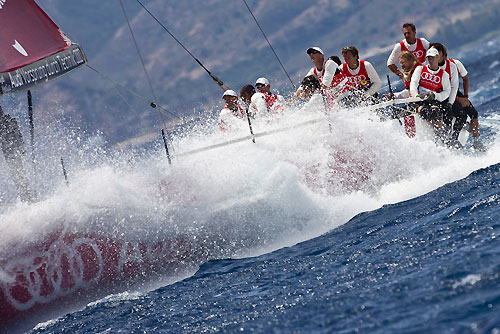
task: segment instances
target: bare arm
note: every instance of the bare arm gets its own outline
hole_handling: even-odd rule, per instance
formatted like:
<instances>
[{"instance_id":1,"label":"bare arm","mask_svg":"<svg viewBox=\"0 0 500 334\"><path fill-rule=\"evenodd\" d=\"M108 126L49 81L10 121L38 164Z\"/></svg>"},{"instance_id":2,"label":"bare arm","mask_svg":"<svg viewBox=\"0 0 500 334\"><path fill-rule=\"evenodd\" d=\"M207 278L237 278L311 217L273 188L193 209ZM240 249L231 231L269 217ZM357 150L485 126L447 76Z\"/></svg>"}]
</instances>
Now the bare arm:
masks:
<instances>
[{"instance_id":1,"label":"bare arm","mask_svg":"<svg viewBox=\"0 0 500 334\"><path fill-rule=\"evenodd\" d=\"M398 60L401 53L401 47L399 43L396 43L388 59L387 64L388 68L395 74L402 79L403 79L403 75L397 66Z\"/></svg>"},{"instance_id":2,"label":"bare arm","mask_svg":"<svg viewBox=\"0 0 500 334\"><path fill-rule=\"evenodd\" d=\"M403 80L403 73L398 69L396 65L392 64L387 66L389 67L388 68L396 75Z\"/></svg>"}]
</instances>

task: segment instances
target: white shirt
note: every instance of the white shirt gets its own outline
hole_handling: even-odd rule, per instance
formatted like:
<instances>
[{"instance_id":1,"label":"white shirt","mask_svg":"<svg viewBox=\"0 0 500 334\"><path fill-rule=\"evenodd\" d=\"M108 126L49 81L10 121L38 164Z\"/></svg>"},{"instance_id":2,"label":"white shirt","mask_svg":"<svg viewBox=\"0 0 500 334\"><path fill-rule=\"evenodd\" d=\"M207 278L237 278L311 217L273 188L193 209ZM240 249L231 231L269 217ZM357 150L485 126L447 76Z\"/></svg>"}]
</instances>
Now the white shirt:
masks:
<instances>
[{"instance_id":1,"label":"white shirt","mask_svg":"<svg viewBox=\"0 0 500 334\"><path fill-rule=\"evenodd\" d=\"M457 67L454 63L450 61L450 66L451 78L450 82L451 86L451 90L449 98L449 103L452 104L455 102L456 97L459 87L459 76L458 72ZM445 60L444 65L440 66L441 69L445 70L446 68L446 62ZM444 72L448 74L446 71Z\"/></svg>"},{"instance_id":2,"label":"white shirt","mask_svg":"<svg viewBox=\"0 0 500 334\"><path fill-rule=\"evenodd\" d=\"M430 92L419 85L422 70L424 66L418 66L415 70L413 74L411 79L410 88L411 96L416 96L420 93L426 93ZM449 96L451 91L451 87L448 73L444 71L442 78L442 92L433 92L435 95L435 99L441 102L445 101ZM426 65L430 73L434 74L438 73L440 69L433 71Z\"/></svg>"},{"instance_id":3,"label":"white shirt","mask_svg":"<svg viewBox=\"0 0 500 334\"><path fill-rule=\"evenodd\" d=\"M258 93L253 94L251 98L251 102L249 108L249 110L252 115L259 116L263 116L267 114L269 114L264 93L256 92ZM275 103L275 105L285 106L285 101L282 95L277 95L277 99Z\"/></svg>"},{"instance_id":4,"label":"white shirt","mask_svg":"<svg viewBox=\"0 0 500 334\"><path fill-rule=\"evenodd\" d=\"M399 57L401 53L401 47L400 43L396 43L398 44L395 44L393 49L387 61L387 66L392 65L396 65L396 67L399 63ZM406 47L410 52L414 51L417 47L417 41L413 44L409 44L404 38L403 42ZM420 38L425 49L427 51L430 45L430 42L423 38Z\"/></svg>"},{"instance_id":5,"label":"white shirt","mask_svg":"<svg viewBox=\"0 0 500 334\"><path fill-rule=\"evenodd\" d=\"M454 61L458 69L460 77L462 77L462 78L468 75L468 72L463 64L460 60L456 59L453 58Z\"/></svg>"},{"instance_id":6,"label":"white shirt","mask_svg":"<svg viewBox=\"0 0 500 334\"><path fill-rule=\"evenodd\" d=\"M224 107L220 112L218 122L219 126L224 130L235 129L239 128L245 125L246 119L241 119L235 116L232 111L228 108Z\"/></svg>"},{"instance_id":7,"label":"white shirt","mask_svg":"<svg viewBox=\"0 0 500 334\"><path fill-rule=\"evenodd\" d=\"M338 68L338 64L332 60L328 59L324 62L322 71L319 71L317 68L316 71L318 75L315 74L315 67L312 67L309 71L306 76L312 75L318 78L322 76L321 80L322 84L326 86L326 87L330 87L332 81L336 71Z\"/></svg>"},{"instance_id":8,"label":"white shirt","mask_svg":"<svg viewBox=\"0 0 500 334\"><path fill-rule=\"evenodd\" d=\"M378 92L380 89L382 85L381 79L371 63L365 60L364 62L368 77L371 83L371 85L367 91L365 92L366 96L370 96ZM359 62L357 69L352 70L348 65L346 66L350 74L355 75L359 73L361 67Z\"/></svg>"},{"instance_id":9,"label":"white shirt","mask_svg":"<svg viewBox=\"0 0 500 334\"><path fill-rule=\"evenodd\" d=\"M409 97L410 95L410 91L407 89L401 90L403 91L393 93L394 99L404 99Z\"/></svg>"}]
</instances>

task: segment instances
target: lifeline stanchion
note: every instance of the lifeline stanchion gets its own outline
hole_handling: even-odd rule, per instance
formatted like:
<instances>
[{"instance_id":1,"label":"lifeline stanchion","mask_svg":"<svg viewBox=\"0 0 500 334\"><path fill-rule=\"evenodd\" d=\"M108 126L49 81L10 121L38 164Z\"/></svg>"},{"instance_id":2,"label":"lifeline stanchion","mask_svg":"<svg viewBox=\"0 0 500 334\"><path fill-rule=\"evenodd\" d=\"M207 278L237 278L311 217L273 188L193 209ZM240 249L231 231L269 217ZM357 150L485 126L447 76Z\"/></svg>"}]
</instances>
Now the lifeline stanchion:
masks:
<instances>
[{"instance_id":1,"label":"lifeline stanchion","mask_svg":"<svg viewBox=\"0 0 500 334\"><path fill-rule=\"evenodd\" d=\"M64 178L67 186L69 186L69 183L67 174L64 162L63 157L61 157L60 160L63 173Z\"/></svg>"},{"instance_id":2,"label":"lifeline stanchion","mask_svg":"<svg viewBox=\"0 0 500 334\"><path fill-rule=\"evenodd\" d=\"M30 138L31 150L32 166L34 175L35 185L37 179L36 160L34 142L34 123L33 104L32 95L30 90L27 91L28 109L28 113L30 128ZM36 187L36 186L34 186L33 189L33 193L36 199L37 196Z\"/></svg>"},{"instance_id":3,"label":"lifeline stanchion","mask_svg":"<svg viewBox=\"0 0 500 334\"><path fill-rule=\"evenodd\" d=\"M390 100L394 100L394 95L393 93L391 84L389 75L387 75L387 78L390 95ZM400 118L399 117L396 112L396 109L393 107L391 107L392 111L392 116L395 118L397 118L401 126L402 125L403 125Z\"/></svg>"},{"instance_id":4,"label":"lifeline stanchion","mask_svg":"<svg viewBox=\"0 0 500 334\"><path fill-rule=\"evenodd\" d=\"M256 144L255 137L252 126L249 113L249 108L246 108L246 111L245 111L247 118L249 126L249 128L252 138L252 142Z\"/></svg>"},{"instance_id":5,"label":"lifeline stanchion","mask_svg":"<svg viewBox=\"0 0 500 334\"><path fill-rule=\"evenodd\" d=\"M168 147L167 142L165 131L163 128L161 131L164 144L169 165L171 165L172 164L170 155Z\"/></svg>"}]
</instances>

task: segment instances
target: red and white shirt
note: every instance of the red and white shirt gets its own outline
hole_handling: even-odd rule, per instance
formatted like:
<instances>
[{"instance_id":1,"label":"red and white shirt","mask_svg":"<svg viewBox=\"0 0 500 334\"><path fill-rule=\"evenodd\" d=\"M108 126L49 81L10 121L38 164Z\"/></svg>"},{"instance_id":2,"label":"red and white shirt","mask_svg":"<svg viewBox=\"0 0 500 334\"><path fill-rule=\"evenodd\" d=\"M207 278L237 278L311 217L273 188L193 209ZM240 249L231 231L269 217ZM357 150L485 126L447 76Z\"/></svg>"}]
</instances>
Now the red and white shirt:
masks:
<instances>
[{"instance_id":1,"label":"red and white shirt","mask_svg":"<svg viewBox=\"0 0 500 334\"><path fill-rule=\"evenodd\" d=\"M277 94L272 94L270 95L258 92L253 94L251 99L250 108L251 113L256 116L263 116L267 114L272 114L282 112L285 104L285 100L281 95Z\"/></svg>"},{"instance_id":2,"label":"red and white shirt","mask_svg":"<svg viewBox=\"0 0 500 334\"><path fill-rule=\"evenodd\" d=\"M370 86L365 95L369 96L374 94L378 92L381 87L381 80L373 66L368 61L364 60L360 60L357 68L353 70L346 64L348 63L343 63L340 68L342 74L348 78L348 84L351 89L361 87L366 85Z\"/></svg>"},{"instance_id":3,"label":"red and white shirt","mask_svg":"<svg viewBox=\"0 0 500 334\"><path fill-rule=\"evenodd\" d=\"M311 68L307 74L306 76L313 75L319 80L321 84L323 84L328 87L330 87L332 83L333 78L338 67L337 63L330 59L328 59L323 63L323 67L321 71L320 71L315 67Z\"/></svg>"},{"instance_id":4,"label":"red and white shirt","mask_svg":"<svg viewBox=\"0 0 500 334\"><path fill-rule=\"evenodd\" d=\"M417 58L422 64L426 61L426 52L430 45L429 41L423 38L417 38L415 44L409 44L406 39L396 44L395 45L387 61L387 66L394 65L398 66L399 57L402 51L408 51L414 54Z\"/></svg>"},{"instance_id":5,"label":"red and white shirt","mask_svg":"<svg viewBox=\"0 0 500 334\"><path fill-rule=\"evenodd\" d=\"M446 59L444 63L441 67L439 68L444 70L448 75L450 79L451 90L449 98L449 102L452 104L454 103L459 87L459 73L458 69L454 60Z\"/></svg>"},{"instance_id":6,"label":"red and white shirt","mask_svg":"<svg viewBox=\"0 0 500 334\"><path fill-rule=\"evenodd\" d=\"M225 131L234 128L236 128L242 125L240 120L246 120L246 112L242 107L238 105L238 110L234 111L226 106L222 109L219 115L218 125L221 130Z\"/></svg>"},{"instance_id":7,"label":"red and white shirt","mask_svg":"<svg viewBox=\"0 0 500 334\"><path fill-rule=\"evenodd\" d=\"M435 99L441 102L445 101L449 96L451 91L451 87L449 77L443 69L439 68L435 71L429 68L428 65L423 66L418 66L415 70L412 76L410 86L410 92L411 96L415 96L420 93L426 93L433 92L435 95Z\"/></svg>"}]
</instances>

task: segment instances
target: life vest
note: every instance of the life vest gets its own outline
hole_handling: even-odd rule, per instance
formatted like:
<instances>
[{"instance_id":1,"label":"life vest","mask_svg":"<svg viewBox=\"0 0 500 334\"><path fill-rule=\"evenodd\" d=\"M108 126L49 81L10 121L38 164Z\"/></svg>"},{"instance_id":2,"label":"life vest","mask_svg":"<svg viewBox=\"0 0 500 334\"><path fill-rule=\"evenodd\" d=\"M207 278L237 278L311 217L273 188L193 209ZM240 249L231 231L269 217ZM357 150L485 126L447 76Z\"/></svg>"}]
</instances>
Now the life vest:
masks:
<instances>
[{"instance_id":1,"label":"life vest","mask_svg":"<svg viewBox=\"0 0 500 334\"><path fill-rule=\"evenodd\" d=\"M235 110L237 111L231 109L226 106L222 109L226 109L228 110L236 117L241 119L246 118L246 113L244 109L239 105L238 106L238 110Z\"/></svg>"},{"instance_id":2,"label":"life vest","mask_svg":"<svg viewBox=\"0 0 500 334\"><path fill-rule=\"evenodd\" d=\"M409 51L404 42L405 41L401 41L400 44L401 48L401 52L406 51L410 52L416 56L419 62L423 64L425 62L426 58L426 51L420 38L416 38L416 41L417 45L415 50L413 51Z\"/></svg>"},{"instance_id":3,"label":"life vest","mask_svg":"<svg viewBox=\"0 0 500 334\"><path fill-rule=\"evenodd\" d=\"M318 79L321 84L322 84L322 80L324 75L325 69L326 61L324 61L322 69L320 73L318 73L318 71L316 67L314 67L314 74Z\"/></svg>"},{"instance_id":4,"label":"life vest","mask_svg":"<svg viewBox=\"0 0 500 334\"><path fill-rule=\"evenodd\" d=\"M341 68L341 72L348 80L347 87L348 85L349 89L364 87L369 87L371 84L371 82L366 69L365 64L365 60L359 60L359 69L358 74L351 74L348 67L347 63L343 63Z\"/></svg>"},{"instance_id":5,"label":"life vest","mask_svg":"<svg viewBox=\"0 0 500 334\"><path fill-rule=\"evenodd\" d=\"M318 71L316 67L314 67L314 74L318 79L321 85L322 83L323 85L323 79L325 71L326 65L326 64L329 59L328 59L324 61L323 66L321 72L318 73ZM335 87L334 86L334 81L332 78L332 82L329 88Z\"/></svg>"},{"instance_id":6,"label":"life vest","mask_svg":"<svg viewBox=\"0 0 500 334\"><path fill-rule=\"evenodd\" d=\"M455 61L454 60L454 59L449 58L451 59L447 59L446 62L445 70L448 74L451 82L451 66L450 64L451 62L455 64L456 65ZM456 68L457 68L457 72L460 76L460 73L458 69L458 65Z\"/></svg>"},{"instance_id":7,"label":"life vest","mask_svg":"<svg viewBox=\"0 0 500 334\"><path fill-rule=\"evenodd\" d=\"M277 94L262 94L264 95L267 109L268 112L277 113L283 111L283 107L280 105L276 103L278 96Z\"/></svg>"},{"instance_id":8,"label":"life vest","mask_svg":"<svg viewBox=\"0 0 500 334\"><path fill-rule=\"evenodd\" d=\"M239 105L238 106L238 110L235 110L237 111L231 109L226 106L222 109L229 111L233 116L237 118L242 119L246 118L246 113L244 109ZM218 122L218 127L219 125L220 130L225 131L229 129L226 124L222 121L220 122Z\"/></svg>"},{"instance_id":9,"label":"life vest","mask_svg":"<svg viewBox=\"0 0 500 334\"><path fill-rule=\"evenodd\" d=\"M421 87L429 91L436 92L440 92L442 89L442 78L444 73L444 69L440 69L436 74L431 73L427 66L423 66L421 74L419 83L419 87Z\"/></svg>"},{"instance_id":10,"label":"life vest","mask_svg":"<svg viewBox=\"0 0 500 334\"><path fill-rule=\"evenodd\" d=\"M318 74L318 71L316 67L314 67L314 71L313 69L314 74L318 79L321 85L322 83L323 85L323 79L325 71L327 61L332 59L327 59L323 64L323 69ZM345 76L340 74L337 74L336 76L335 74L330 85L328 88L330 88L330 89L335 87L343 80Z\"/></svg>"}]
</instances>

